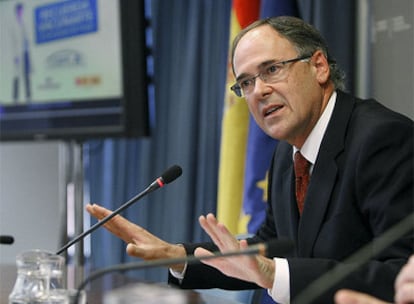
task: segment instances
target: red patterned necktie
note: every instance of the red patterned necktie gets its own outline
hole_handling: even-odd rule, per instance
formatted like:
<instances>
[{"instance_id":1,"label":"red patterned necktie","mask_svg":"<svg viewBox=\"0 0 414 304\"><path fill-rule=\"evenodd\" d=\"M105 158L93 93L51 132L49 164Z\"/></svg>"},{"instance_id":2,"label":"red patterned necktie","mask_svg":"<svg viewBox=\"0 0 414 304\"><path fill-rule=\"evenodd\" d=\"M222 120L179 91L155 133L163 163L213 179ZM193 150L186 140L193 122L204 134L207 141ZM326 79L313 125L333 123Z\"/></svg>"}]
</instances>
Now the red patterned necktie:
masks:
<instances>
[{"instance_id":1,"label":"red patterned necktie","mask_svg":"<svg viewBox=\"0 0 414 304\"><path fill-rule=\"evenodd\" d=\"M296 193L296 197L299 213L302 214L303 209L304 205L304 201L310 177L309 170L311 163L305 159L298 150L295 154L294 159L295 181Z\"/></svg>"}]
</instances>

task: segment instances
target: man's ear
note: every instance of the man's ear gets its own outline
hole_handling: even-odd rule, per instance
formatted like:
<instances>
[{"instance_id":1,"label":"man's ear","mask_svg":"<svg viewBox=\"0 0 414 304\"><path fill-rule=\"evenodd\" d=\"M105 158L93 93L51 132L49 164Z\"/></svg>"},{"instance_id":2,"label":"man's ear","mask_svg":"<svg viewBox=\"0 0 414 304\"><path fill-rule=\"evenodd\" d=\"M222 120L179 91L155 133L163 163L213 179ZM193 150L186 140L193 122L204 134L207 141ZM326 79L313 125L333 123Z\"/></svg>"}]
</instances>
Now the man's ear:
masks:
<instances>
[{"instance_id":1,"label":"man's ear","mask_svg":"<svg viewBox=\"0 0 414 304\"><path fill-rule=\"evenodd\" d=\"M311 59L312 62L316 69L316 77L317 81L321 84L325 84L329 80L330 74L329 64L327 59L325 55L322 51L318 50L313 55Z\"/></svg>"}]
</instances>

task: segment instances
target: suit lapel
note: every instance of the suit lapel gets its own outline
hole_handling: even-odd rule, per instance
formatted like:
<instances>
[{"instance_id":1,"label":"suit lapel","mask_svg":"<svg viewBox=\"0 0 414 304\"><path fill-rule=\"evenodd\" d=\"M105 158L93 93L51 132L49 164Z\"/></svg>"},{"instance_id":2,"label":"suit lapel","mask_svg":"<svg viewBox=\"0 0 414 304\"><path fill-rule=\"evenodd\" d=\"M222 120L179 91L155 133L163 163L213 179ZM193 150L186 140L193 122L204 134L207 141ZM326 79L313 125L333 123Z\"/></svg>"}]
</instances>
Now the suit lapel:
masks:
<instances>
[{"instance_id":1,"label":"suit lapel","mask_svg":"<svg viewBox=\"0 0 414 304\"><path fill-rule=\"evenodd\" d=\"M298 255L307 257L312 256L313 247L324 220L324 217L331 201L330 198L336 182L338 169L336 163L336 159L339 153L343 151L345 136L347 127L352 111L354 104L354 100L348 95L338 91L335 107L320 147L318 155L313 171L305 200L304 209L299 223L298 234Z\"/></svg>"},{"instance_id":2,"label":"suit lapel","mask_svg":"<svg viewBox=\"0 0 414 304\"><path fill-rule=\"evenodd\" d=\"M287 229L286 233L291 240L297 242L299 217L299 213L297 208L295 196L294 182L291 182L294 180L293 171L293 164L283 173L282 182L282 193L283 193L281 202L290 202L287 204L281 204L282 208L284 208L283 212L279 213L279 220L284 222L288 222L281 226L288 228ZM284 219L280 219L281 216Z\"/></svg>"},{"instance_id":3,"label":"suit lapel","mask_svg":"<svg viewBox=\"0 0 414 304\"><path fill-rule=\"evenodd\" d=\"M271 192L275 199L271 200L276 204L273 207L273 213L277 232L279 237L286 237L297 242L298 216L298 212L296 208L296 201L294 197L293 177L292 147L288 144L284 142L279 142L277 150L279 156L275 158L272 185L273 188Z\"/></svg>"}]
</instances>

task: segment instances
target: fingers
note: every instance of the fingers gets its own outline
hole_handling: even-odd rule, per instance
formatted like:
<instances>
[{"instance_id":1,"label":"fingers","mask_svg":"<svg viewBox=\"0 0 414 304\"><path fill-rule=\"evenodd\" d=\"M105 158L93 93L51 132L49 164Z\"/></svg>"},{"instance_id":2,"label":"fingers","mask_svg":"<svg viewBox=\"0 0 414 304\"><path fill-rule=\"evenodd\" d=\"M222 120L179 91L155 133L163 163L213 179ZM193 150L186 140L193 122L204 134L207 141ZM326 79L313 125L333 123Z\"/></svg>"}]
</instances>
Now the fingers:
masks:
<instances>
[{"instance_id":1,"label":"fingers","mask_svg":"<svg viewBox=\"0 0 414 304\"><path fill-rule=\"evenodd\" d=\"M184 247L168 243L160 239L143 228L129 221L120 215L116 215L103 225L112 233L123 240L128 244L126 250L129 255L141 258L145 260L150 260L166 258L173 258L187 256ZM93 216L99 220L101 220L112 213L112 211L95 204L92 205L88 204L85 209ZM175 268L182 269L184 265L174 265Z\"/></svg>"},{"instance_id":2,"label":"fingers","mask_svg":"<svg viewBox=\"0 0 414 304\"><path fill-rule=\"evenodd\" d=\"M145 253L138 245L131 243L129 243L126 248L126 251L128 255L145 259L144 257Z\"/></svg>"},{"instance_id":3,"label":"fingers","mask_svg":"<svg viewBox=\"0 0 414 304\"><path fill-rule=\"evenodd\" d=\"M362 293L349 290L339 290L335 295L335 303L338 304L386 304L386 302L384 302L369 295Z\"/></svg>"},{"instance_id":4,"label":"fingers","mask_svg":"<svg viewBox=\"0 0 414 304\"><path fill-rule=\"evenodd\" d=\"M410 257L410 258L406 265L402 268L396 280L395 285L395 291L396 289L395 298L395 303L410 303L414 302L414 255Z\"/></svg>"},{"instance_id":5,"label":"fingers","mask_svg":"<svg viewBox=\"0 0 414 304\"><path fill-rule=\"evenodd\" d=\"M208 259L202 260L203 263L217 269L226 275L247 281L254 282L264 288L271 288L273 284L275 269L274 261L261 256L257 256L239 255L241 256L227 257L219 257L212 259ZM200 216L199 221L202 228L206 231L222 253L233 251L237 251L248 248L248 244L246 240L238 241L228 230L222 223L218 222L213 214L209 214L206 216ZM199 257L211 255L212 253L202 248L196 248L195 255Z\"/></svg>"},{"instance_id":6,"label":"fingers","mask_svg":"<svg viewBox=\"0 0 414 304\"><path fill-rule=\"evenodd\" d=\"M240 240L239 243L240 249L248 249L249 245L247 241L248 240Z\"/></svg>"},{"instance_id":7,"label":"fingers","mask_svg":"<svg viewBox=\"0 0 414 304\"><path fill-rule=\"evenodd\" d=\"M201 247L199 247L194 251L194 255L198 257L212 256L213 254L213 253Z\"/></svg>"},{"instance_id":8,"label":"fingers","mask_svg":"<svg viewBox=\"0 0 414 304\"><path fill-rule=\"evenodd\" d=\"M90 204L86 205L86 209L90 214L96 218L96 219L101 220L113 213L112 212L112 211L96 204L91 205ZM105 224L105 227L109 228L110 227L115 227L119 225L125 225L130 222L121 216L117 215L114 217Z\"/></svg>"},{"instance_id":9,"label":"fingers","mask_svg":"<svg viewBox=\"0 0 414 304\"><path fill-rule=\"evenodd\" d=\"M225 273L225 269L229 267L228 261L227 259L218 257L218 258L202 260L200 261L204 264L215 268ZM215 255L211 252L201 247L198 247L194 252L194 256L201 257L212 256Z\"/></svg>"},{"instance_id":10,"label":"fingers","mask_svg":"<svg viewBox=\"0 0 414 304\"><path fill-rule=\"evenodd\" d=\"M214 215L210 213L206 216L199 216L199 222L201 226L211 238L221 251L235 250L239 249L239 244L235 237L233 236L223 224L218 222Z\"/></svg>"},{"instance_id":11,"label":"fingers","mask_svg":"<svg viewBox=\"0 0 414 304\"><path fill-rule=\"evenodd\" d=\"M397 277L396 280L395 285L395 289L398 291L401 286L407 284L405 283L414 282L414 255L410 257L410 258L406 265L404 265Z\"/></svg>"},{"instance_id":12,"label":"fingers","mask_svg":"<svg viewBox=\"0 0 414 304\"><path fill-rule=\"evenodd\" d=\"M145 230L139 226L132 223L120 215L116 215L110 220L104 224L104 227L112 233L123 240L127 243L132 242L133 238L138 238L136 237L145 231ZM91 215L99 220L101 220L112 213L112 211L105 208L96 204L91 205L86 205L86 209Z\"/></svg>"},{"instance_id":13,"label":"fingers","mask_svg":"<svg viewBox=\"0 0 414 304\"><path fill-rule=\"evenodd\" d=\"M214 227L217 225L214 217L212 220L210 214L209 213L206 217L202 216L199 217L199 222L201 226L210 237L216 245L219 245L220 241L219 234L218 236L217 229ZM208 222L207 218L211 218L210 219Z\"/></svg>"},{"instance_id":14,"label":"fingers","mask_svg":"<svg viewBox=\"0 0 414 304\"><path fill-rule=\"evenodd\" d=\"M154 260L161 258L167 258L165 257L161 257L157 256L157 251L153 249L147 248L141 244L139 242L135 241L137 243L129 243L126 248L126 251L129 256L140 258L147 261Z\"/></svg>"},{"instance_id":15,"label":"fingers","mask_svg":"<svg viewBox=\"0 0 414 304\"><path fill-rule=\"evenodd\" d=\"M355 304L360 303L362 302L358 301L358 293L348 290L339 290L335 295L335 303L338 304Z\"/></svg>"},{"instance_id":16,"label":"fingers","mask_svg":"<svg viewBox=\"0 0 414 304\"><path fill-rule=\"evenodd\" d=\"M88 213L97 219L100 220L112 213L113 212L103 207L96 204L87 204L85 208Z\"/></svg>"},{"instance_id":17,"label":"fingers","mask_svg":"<svg viewBox=\"0 0 414 304\"><path fill-rule=\"evenodd\" d=\"M145 234L141 239L133 239L133 241L127 245L126 251L129 255L141 258L145 260L150 260L170 258L176 258L175 253L172 249L174 245L167 243L162 240L157 238L153 235L148 232L146 236Z\"/></svg>"},{"instance_id":18,"label":"fingers","mask_svg":"<svg viewBox=\"0 0 414 304\"><path fill-rule=\"evenodd\" d=\"M395 302L398 303L414 303L414 282L408 282L403 285L397 290L396 291L395 298Z\"/></svg>"},{"instance_id":19,"label":"fingers","mask_svg":"<svg viewBox=\"0 0 414 304\"><path fill-rule=\"evenodd\" d=\"M167 243L161 240L157 241L158 242L145 243L134 240L134 243L128 243L126 250L128 255L141 258L148 261L162 259L167 259L182 258L186 256L186 252L184 247ZM183 272L186 264L170 264L169 267L178 272Z\"/></svg>"}]
</instances>

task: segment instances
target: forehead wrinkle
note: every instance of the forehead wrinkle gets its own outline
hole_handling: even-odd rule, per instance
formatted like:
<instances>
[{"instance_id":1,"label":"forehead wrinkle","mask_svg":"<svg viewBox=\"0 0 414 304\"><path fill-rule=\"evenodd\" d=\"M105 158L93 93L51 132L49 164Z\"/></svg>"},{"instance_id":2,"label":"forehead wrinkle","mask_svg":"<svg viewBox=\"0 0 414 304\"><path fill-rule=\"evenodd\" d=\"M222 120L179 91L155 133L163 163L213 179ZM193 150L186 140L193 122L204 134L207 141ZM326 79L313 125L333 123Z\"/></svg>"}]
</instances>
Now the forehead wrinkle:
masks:
<instances>
[{"instance_id":1,"label":"forehead wrinkle","mask_svg":"<svg viewBox=\"0 0 414 304\"><path fill-rule=\"evenodd\" d=\"M235 77L237 81L244 78L257 74L258 73L249 73L245 71L258 71L266 65L272 62L276 62L281 60L290 53L297 53L297 51L291 43L290 41L283 37L276 31L268 25L256 28L245 34L245 36L241 38L235 50L233 60L233 65ZM238 75L236 74L237 70L243 72ZM270 41L270 43L266 42L263 41ZM257 64L258 60L261 62Z\"/></svg>"},{"instance_id":2,"label":"forehead wrinkle","mask_svg":"<svg viewBox=\"0 0 414 304\"><path fill-rule=\"evenodd\" d=\"M236 81L240 81L242 79L253 77L259 73L264 69L263 68L271 64L278 62L276 59L272 59L259 63L257 66L258 73L255 74L243 73L236 77Z\"/></svg>"}]
</instances>

